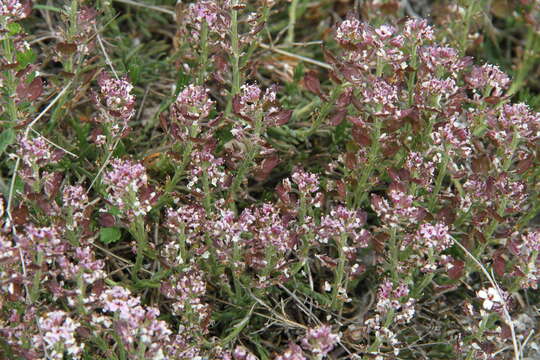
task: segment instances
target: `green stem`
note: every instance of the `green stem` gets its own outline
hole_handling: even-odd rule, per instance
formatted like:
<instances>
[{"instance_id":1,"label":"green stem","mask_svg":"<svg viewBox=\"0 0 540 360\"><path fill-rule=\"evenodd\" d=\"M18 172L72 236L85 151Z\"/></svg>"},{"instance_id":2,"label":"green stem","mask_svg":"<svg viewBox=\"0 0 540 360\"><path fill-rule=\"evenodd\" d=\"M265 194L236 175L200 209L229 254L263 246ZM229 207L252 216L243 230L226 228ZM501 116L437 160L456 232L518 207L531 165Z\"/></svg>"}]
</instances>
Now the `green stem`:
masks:
<instances>
[{"instance_id":1,"label":"green stem","mask_svg":"<svg viewBox=\"0 0 540 360\"><path fill-rule=\"evenodd\" d=\"M298 0L292 0L292 1L289 7L289 18L288 31L286 41L289 44L294 42L295 35L296 13L297 8L298 4Z\"/></svg>"},{"instance_id":2,"label":"green stem","mask_svg":"<svg viewBox=\"0 0 540 360\"><path fill-rule=\"evenodd\" d=\"M325 119L328 115L333 107L335 102L341 93L343 88L342 85L339 85L334 87L330 96L330 99L322 104L319 114L316 119L308 130L303 133L303 139L307 139L316 132Z\"/></svg>"},{"instance_id":3,"label":"green stem","mask_svg":"<svg viewBox=\"0 0 540 360\"><path fill-rule=\"evenodd\" d=\"M207 213L210 213L211 209L211 202L212 196L210 189L208 175L207 171L203 171L202 181L204 194L204 198L203 201L204 207Z\"/></svg>"},{"instance_id":4,"label":"green stem","mask_svg":"<svg viewBox=\"0 0 540 360\"><path fill-rule=\"evenodd\" d=\"M16 87L15 78L13 74L12 70L9 69L4 72L6 79L5 90L7 106L7 112L13 126L17 123L18 119L17 112L17 107L13 97L16 92ZM6 62L10 64L14 62L13 43L10 37L6 36L2 41L3 45L4 55Z\"/></svg>"},{"instance_id":5,"label":"green stem","mask_svg":"<svg viewBox=\"0 0 540 360\"><path fill-rule=\"evenodd\" d=\"M244 159L240 165L231 185L228 194L228 198L235 200L241 185L257 153L258 153L259 147L256 143L256 141L251 141L246 144L248 148L247 153ZM260 136L262 128L262 114L258 114L255 120L254 136L257 140ZM232 201L231 206L235 207L234 201Z\"/></svg>"},{"instance_id":6,"label":"green stem","mask_svg":"<svg viewBox=\"0 0 540 360\"><path fill-rule=\"evenodd\" d=\"M41 267L43 262L43 253L40 251L38 251L37 256L37 260L36 262L38 269L34 275L32 282L32 286L30 294L30 302L33 304L39 297L41 285L41 281L42 273Z\"/></svg>"},{"instance_id":7,"label":"green stem","mask_svg":"<svg viewBox=\"0 0 540 360\"><path fill-rule=\"evenodd\" d=\"M519 91L523 86L526 82L530 71L537 59L535 52L537 44L538 37L535 30L533 26L528 26L527 39L526 37L525 47L521 61L520 65L514 78L511 86L508 91L508 95L513 95Z\"/></svg>"},{"instance_id":8,"label":"green stem","mask_svg":"<svg viewBox=\"0 0 540 360\"><path fill-rule=\"evenodd\" d=\"M434 189L429 202L429 208L432 213L435 209L435 207L438 195L441 189L444 178L446 176L448 164L450 159L447 152L446 147L445 150L442 154L442 157Z\"/></svg>"},{"instance_id":9,"label":"green stem","mask_svg":"<svg viewBox=\"0 0 540 360\"><path fill-rule=\"evenodd\" d=\"M201 54L200 52L199 60L200 70L197 79L197 84L200 85L204 84L206 74L208 58L208 24L203 20L202 28L200 34Z\"/></svg>"},{"instance_id":10,"label":"green stem","mask_svg":"<svg viewBox=\"0 0 540 360\"><path fill-rule=\"evenodd\" d=\"M372 142L368 156L367 166L364 168L359 181L358 181L355 192L356 207L360 207L367 197L369 192L366 187L375 167L378 156L379 155L380 143L379 139L381 134L382 123L379 119L375 119L371 141Z\"/></svg>"},{"instance_id":11,"label":"green stem","mask_svg":"<svg viewBox=\"0 0 540 360\"><path fill-rule=\"evenodd\" d=\"M137 248L136 261L133 268L132 277L135 282L139 281L138 274L141 270L144 258L144 252L147 248L147 238L146 233L144 227L144 219L140 216L138 216L133 225L132 234L135 238L137 243Z\"/></svg>"},{"instance_id":12,"label":"green stem","mask_svg":"<svg viewBox=\"0 0 540 360\"><path fill-rule=\"evenodd\" d=\"M462 24L462 36L460 40L460 50L462 54L466 54L465 53L467 49L467 45L470 27L471 20L475 10L476 6L479 1L477 0L471 0L473 1L469 1L469 5L467 7L465 14L464 20Z\"/></svg>"},{"instance_id":13,"label":"green stem","mask_svg":"<svg viewBox=\"0 0 540 360\"><path fill-rule=\"evenodd\" d=\"M240 44L238 30L238 12L235 8L238 4L238 0L233 0L231 4L231 26L230 30L232 53L231 61L232 67L232 85L225 113L226 115L230 114L232 107L232 100L240 91L240 85L241 81L240 76L240 69L239 65L240 59Z\"/></svg>"},{"instance_id":14,"label":"green stem","mask_svg":"<svg viewBox=\"0 0 540 360\"><path fill-rule=\"evenodd\" d=\"M343 250L346 244L347 238L347 233L342 233L339 238L336 242L338 253L338 265L336 271L335 278L333 286L332 298L332 302L331 306L333 310L340 313L343 303L339 298L339 290L341 289L343 280L345 273L345 266L346 260L345 253Z\"/></svg>"},{"instance_id":15,"label":"green stem","mask_svg":"<svg viewBox=\"0 0 540 360\"><path fill-rule=\"evenodd\" d=\"M399 266L399 251L397 241L397 236L396 229L397 228L393 227L390 234L390 240L389 244L390 254L390 270L392 279L394 284L397 284L399 281L398 264Z\"/></svg>"}]
</instances>

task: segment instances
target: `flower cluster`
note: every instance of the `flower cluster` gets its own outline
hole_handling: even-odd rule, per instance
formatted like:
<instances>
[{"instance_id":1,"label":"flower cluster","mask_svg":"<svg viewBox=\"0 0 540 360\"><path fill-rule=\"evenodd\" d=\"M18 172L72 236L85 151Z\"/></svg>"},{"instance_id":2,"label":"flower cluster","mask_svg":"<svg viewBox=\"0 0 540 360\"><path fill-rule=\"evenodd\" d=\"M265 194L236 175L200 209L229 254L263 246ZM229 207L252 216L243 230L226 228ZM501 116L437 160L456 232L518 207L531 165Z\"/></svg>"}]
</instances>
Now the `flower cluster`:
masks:
<instances>
[{"instance_id":1,"label":"flower cluster","mask_svg":"<svg viewBox=\"0 0 540 360\"><path fill-rule=\"evenodd\" d=\"M68 210L66 227L67 226L68 230L72 230L78 227L82 223L86 220L85 213L88 206L89 199L87 194L85 190L81 185L73 186L68 185L64 187L62 196L62 200L63 206Z\"/></svg>"},{"instance_id":2,"label":"flower cluster","mask_svg":"<svg viewBox=\"0 0 540 360\"><path fill-rule=\"evenodd\" d=\"M171 132L178 140L187 141L191 137L195 137L199 131L205 119L207 119L214 104L208 95L208 89L190 84L179 93L175 102L170 106L171 125Z\"/></svg>"},{"instance_id":3,"label":"flower cluster","mask_svg":"<svg viewBox=\"0 0 540 360\"><path fill-rule=\"evenodd\" d=\"M56 360L60 360L64 359L64 351L73 359L80 359L85 344L79 344L76 339L76 331L80 324L72 319L65 311L52 311L39 318L38 323L43 335L42 341L45 343L45 348L48 350L50 358ZM36 342L36 346L39 346L40 339Z\"/></svg>"},{"instance_id":4,"label":"flower cluster","mask_svg":"<svg viewBox=\"0 0 540 360\"><path fill-rule=\"evenodd\" d=\"M197 41L199 41L201 37L201 32L204 26L208 26L208 31L217 36L218 40L215 40L216 44L225 45L226 43L226 33L222 30L230 28L230 16L227 11L228 7L227 5L219 4L215 1L209 0L203 0L189 4L187 11L186 21L189 25L191 27L190 32L191 37Z\"/></svg>"},{"instance_id":5,"label":"flower cluster","mask_svg":"<svg viewBox=\"0 0 540 360\"><path fill-rule=\"evenodd\" d=\"M208 305L203 302L202 298L206 292L206 283L203 278L203 274L199 269L192 268L185 270L162 284L161 291L165 296L173 300L172 309L172 313L185 319L185 324L186 328L194 329L196 328L203 333L208 333L207 325L209 320L210 313Z\"/></svg>"},{"instance_id":6,"label":"flower cluster","mask_svg":"<svg viewBox=\"0 0 540 360\"><path fill-rule=\"evenodd\" d=\"M142 306L138 297L133 297L130 291L120 286L116 286L102 292L99 297L99 303L102 308L104 313L112 313L114 316L114 320L110 318L101 316L96 314L94 318L94 323L99 324L108 329L113 330L119 335L123 342L130 352L135 353L144 349L145 358L163 358L164 346L171 341L170 336L172 332L166 322L157 319L160 313L157 308Z\"/></svg>"},{"instance_id":7,"label":"flower cluster","mask_svg":"<svg viewBox=\"0 0 540 360\"><path fill-rule=\"evenodd\" d=\"M335 346L340 340L340 335L333 333L331 327L327 325L322 325L315 328L309 329L304 337L301 342L303 348L310 352L318 359L325 357Z\"/></svg>"},{"instance_id":8,"label":"flower cluster","mask_svg":"<svg viewBox=\"0 0 540 360\"><path fill-rule=\"evenodd\" d=\"M107 109L112 116L120 118L125 123L127 123L135 113L134 107L135 103L135 99L131 92L133 90L133 86L128 82L127 78L118 79L113 77L109 74L104 72L99 75L98 84L100 87L100 94L106 105Z\"/></svg>"},{"instance_id":9,"label":"flower cluster","mask_svg":"<svg viewBox=\"0 0 540 360\"><path fill-rule=\"evenodd\" d=\"M305 355L302 349L299 345L292 343L291 343L285 351L281 354L276 357L275 360L307 360L307 358L303 355Z\"/></svg>"},{"instance_id":10,"label":"flower cluster","mask_svg":"<svg viewBox=\"0 0 540 360\"><path fill-rule=\"evenodd\" d=\"M145 167L141 164L130 160L113 159L110 164L111 169L104 174L103 179L104 184L108 186L108 193L110 197L107 199L111 204L119 209L129 219L146 215L151 208L151 201L156 194L148 193L148 180Z\"/></svg>"},{"instance_id":11,"label":"flower cluster","mask_svg":"<svg viewBox=\"0 0 540 360\"><path fill-rule=\"evenodd\" d=\"M29 10L29 4L23 3L19 0L2 0L0 3L0 17L2 26L6 23L17 21L24 18L28 16Z\"/></svg>"},{"instance_id":12,"label":"flower cluster","mask_svg":"<svg viewBox=\"0 0 540 360\"><path fill-rule=\"evenodd\" d=\"M19 150L17 154L28 168L37 169L41 168L47 165L56 163L63 154L63 152L54 150L44 137L38 136L31 138L21 135L18 139Z\"/></svg>"},{"instance_id":13,"label":"flower cluster","mask_svg":"<svg viewBox=\"0 0 540 360\"><path fill-rule=\"evenodd\" d=\"M102 145L108 142L110 143L112 138L119 136L124 136L128 130L128 123L135 114L135 97L131 93L133 89L133 85L128 81L127 77L120 78L114 77L107 72L103 72L98 76L99 94L94 94L94 101L98 106L101 112L101 116L95 121L105 124L104 134L102 129L96 129L92 140L98 145Z\"/></svg>"},{"instance_id":14,"label":"flower cluster","mask_svg":"<svg viewBox=\"0 0 540 360\"><path fill-rule=\"evenodd\" d=\"M338 206L330 211L330 213L321 220L321 227L317 234L317 238L320 243L328 243L328 240L343 235L351 238L352 246L361 248L369 246L370 235L368 231L362 228L366 222L367 214L361 211L352 211L343 206Z\"/></svg>"},{"instance_id":15,"label":"flower cluster","mask_svg":"<svg viewBox=\"0 0 540 360\"><path fill-rule=\"evenodd\" d=\"M227 179L226 175L222 168L224 163L223 159L215 157L210 151L206 150L197 151L197 150L192 153L190 168L190 178L187 187L191 190L202 195L202 193L209 190L203 188L210 185L215 188L226 188ZM195 184L199 183L202 182L201 186L195 188Z\"/></svg>"},{"instance_id":16,"label":"flower cluster","mask_svg":"<svg viewBox=\"0 0 540 360\"><path fill-rule=\"evenodd\" d=\"M390 201L376 194L372 195L371 202L372 207L377 214L387 226L394 227L402 225L406 226L422 219L424 215L424 210L413 205L414 196L406 194L406 189L404 184L393 183L388 190Z\"/></svg>"},{"instance_id":17,"label":"flower cluster","mask_svg":"<svg viewBox=\"0 0 540 360\"><path fill-rule=\"evenodd\" d=\"M367 331L374 331L377 338L388 343L399 353L399 349L396 347L399 343L396 333L392 331L390 326L387 327L384 322L387 315L391 313L396 324L406 324L411 321L415 314L415 299L409 297L409 287L403 283L394 286L390 280L386 279L380 285L377 294L376 310L374 316L365 321L365 326Z\"/></svg>"}]
</instances>

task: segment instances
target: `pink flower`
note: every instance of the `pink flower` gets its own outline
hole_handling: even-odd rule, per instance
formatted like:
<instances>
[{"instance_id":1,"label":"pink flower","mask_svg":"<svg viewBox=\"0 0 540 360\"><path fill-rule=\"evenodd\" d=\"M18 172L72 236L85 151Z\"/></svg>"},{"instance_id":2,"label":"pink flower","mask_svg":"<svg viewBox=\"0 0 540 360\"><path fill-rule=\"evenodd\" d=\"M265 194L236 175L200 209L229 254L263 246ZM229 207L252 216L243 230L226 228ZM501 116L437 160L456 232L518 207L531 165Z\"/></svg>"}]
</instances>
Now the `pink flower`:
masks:
<instances>
[{"instance_id":1,"label":"pink flower","mask_svg":"<svg viewBox=\"0 0 540 360\"><path fill-rule=\"evenodd\" d=\"M440 252L448 248L452 243L451 237L448 233L448 227L441 223L437 223L434 225L427 223L420 225L416 235L416 239L420 244L429 248L435 249Z\"/></svg>"},{"instance_id":2,"label":"pink flower","mask_svg":"<svg viewBox=\"0 0 540 360\"><path fill-rule=\"evenodd\" d=\"M5 19L7 23L8 23L20 20L24 18L28 15L28 10L26 4L21 3L21 1L17 0L0 0L0 20Z\"/></svg>"},{"instance_id":3,"label":"pink flower","mask_svg":"<svg viewBox=\"0 0 540 360\"><path fill-rule=\"evenodd\" d=\"M141 164L130 160L113 159L110 163L112 169L106 172L103 177L103 183L108 186L110 196L108 200L115 206L124 211L126 216L130 218L138 216L144 216L151 208L151 198L144 198L140 196L140 192L146 189L148 180L145 167Z\"/></svg>"},{"instance_id":4,"label":"pink flower","mask_svg":"<svg viewBox=\"0 0 540 360\"><path fill-rule=\"evenodd\" d=\"M135 113L134 107L135 105L135 98L131 93L133 86L131 85L126 77L119 79L114 78L109 74L104 72L99 75L98 82L100 89L100 95L103 101L105 102L107 109L112 116L120 118L126 124L132 118Z\"/></svg>"},{"instance_id":5,"label":"pink flower","mask_svg":"<svg viewBox=\"0 0 540 360\"><path fill-rule=\"evenodd\" d=\"M336 334L332 333L332 328L328 325L321 325L321 326L314 328L308 330L306 336L302 340L302 346L307 350L318 356L323 357L327 355L335 346L339 342L340 336Z\"/></svg>"},{"instance_id":6,"label":"pink flower","mask_svg":"<svg viewBox=\"0 0 540 360\"><path fill-rule=\"evenodd\" d=\"M39 318L38 322L43 336L42 340L43 340L48 351L51 359L60 360L64 358L64 350L70 355L72 359L80 359L85 344L79 345L75 338L76 330L80 325L79 323L70 318L66 312L62 311L52 311Z\"/></svg>"},{"instance_id":7,"label":"pink flower","mask_svg":"<svg viewBox=\"0 0 540 360\"><path fill-rule=\"evenodd\" d=\"M426 41L430 41L434 39L434 32L432 27L428 25L427 21L423 19L410 19L405 23L404 30L404 36L408 39L417 43L420 43Z\"/></svg>"},{"instance_id":8,"label":"pink flower","mask_svg":"<svg viewBox=\"0 0 540 360\"><path fill-rule=\"evenodd\" d=\"M307 360L307 358L305 357L301 347L296 344L292 343L291 343L287 349L282 354L277 356L274 360Z\"/></svg>"}]
</instances>

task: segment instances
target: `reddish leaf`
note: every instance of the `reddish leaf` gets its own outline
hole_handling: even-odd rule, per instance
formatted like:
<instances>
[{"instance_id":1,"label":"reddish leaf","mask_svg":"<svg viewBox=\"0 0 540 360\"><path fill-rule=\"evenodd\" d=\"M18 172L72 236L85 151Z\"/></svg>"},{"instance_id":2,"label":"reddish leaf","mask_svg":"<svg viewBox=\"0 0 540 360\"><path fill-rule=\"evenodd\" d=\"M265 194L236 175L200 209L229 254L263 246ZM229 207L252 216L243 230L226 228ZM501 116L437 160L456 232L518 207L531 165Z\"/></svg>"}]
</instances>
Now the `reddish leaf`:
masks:
<instances>
[{"instance_id":1,"label":"reddish leaf","mask_svg":"<svg viewBox=\"0 0 540 360\"><path fill-rule=\"evenodd\" d=\"M448 274L449 278L453 280L457 280L463 276L465 263L463 261L456 259L454 259L452 263L452 267L448 270Z\"/></svg>"},{"instance_id":2,"label":"reddish leaf","mask_svg":"<svg viewBox=\"0 0 540 360\"><path fill-rule=\"evenodd\" d=\"M61 183L63 179L63 174L60 172L55 172L45 178L45 182L44 187L45 192L51 200L55 198L60 188Z\"/></svg>"},{"instance_id":3,"label":"reddish leaf","mask_svg":"<svg viewBox=\"0 0 540 360\"><path fill-rule=\"evenodd\" d=\"M325 255L315 255L321 262L322 265L330 269L335 269L337 266L337 260Z\"/></svg>"},{"instance_id":4,"label":"reddish leaf","mask_svg":"<svg viewBox=\"0 0 540 360\"><path fill-rule=\"evenodd\" d=\"M330 121L330 125L335 126L339 125L343 120L345 117L347 113L347 109L342 109L334 112L334 113L330 118L329 123Z\"/></svg>"},{"instance_id":5,"label":"reddish leaf","mask_svg":"<svg viewBox=\"0 0 540 360\"><path fill-rule=\"evenodd\" d=\"M334 55L324 47L323 48L323 56L325 61L333 65L337 63L338 61Z\"/></svg>"},{"instance_id":6,"label":"reddish leaf","mask_svg":"<svg viewBox=\"0 0 540 360\"><path fill-rule=\"evenodd\" d=\"M293 112L292 110L281 110L272 116L272 117L274 121L274 126L279 126L284 125L289 122Z\"/></svg>"},{"instance_id":7,"label":"reddish leaf","mask_svg":"<svg viewBox=\"0 0 540 360\"><path fill-rule=\"evenodd\" d=\"M530 156L526 158L518 162L518 163L516 166L516 171L518 174L522 174L532 167L534 163L533 158L534 157Z\"/></svg>"},{"instance_id":8,"label":"reddish leaf","mask_svg":"<svg viewBox=\"0 0 540 360\"><path fill-rule=\"evenodd\" d=\"M266 24L265 22L260 22L257 26L250 31L250 35L254 35L258 33L263 29Z\"/></svg>"},{"instance_id":9,"label":"reddish leaf","mask_svg":"<svg viewBox=\"0 0 540 360\"><path fill-rule=\"evenodd\" d=\"M506 339L510 339L511 337L511 330L509 326L505 323L502 323L501 326L501 336L503 340Z\"/></svg>"},{"instance_id":10,"label":"reddish leaf","mask_svg":"<svg viewBox=\"0 0 540 360\"><path fill-rule=\"evenodd\" d=\"M106 227L113 227L115 224L115 220L114 216L108 213L101 213L99 217L99 222L101 226Z\"/></svg>"},{"instance_id":11,"label":"reddish leaf","mask_svg":"<svg viewBox=\"0 0 540 360\"><path fill-rule=\"evenodd\" d=\"M505 219L498 214L496 210L492 207L488 207L486 210L489 215L489 216L493 218L499 222L504 222Z\"/></svg>"},{"instance_id":12,"label":"reddish leaf","mask_svg":"<svg viewBox=\"0 0 540 360\"><path fill-rule=\"evenodd\" d=\"M303 80L304 86L307 90L320 96L322 96L322 90L321 92L320 82L318 78L314 72L310 71L310 72L306 73L304 78Z\"/></svg>"},{"instance_id":13,"label":"reddish leaf","mask_svg":"<svg viewBox=\"0 0 540 360\"><path fill-rule=\"evenodd\" d=\"M383 253L385 248L385 244L389 238L389 235L385 233L379 233L372 237L371 237L374 250L379 254Z\"/></svg>"},{"instance_id":14,"label":"reddish leaf","mask_svg":"<svg viewBox=\"0 0 540 360\"><path fill-rule=\"evenodd\" d=\"M57 44L56 49L61 53L68 55L70 55L76 52L77 48L77 45L73 43L62 42L62 43Z\"/></svg>"},{"instance_id":15,"label":"reddish leaf","mask_svg":"<svg viewBox=\"0 0 540 360\"><path fill-rule=\"evenodd\" d=\"M490 166L490 161L488 157L484 155L478 157L473 159L471 165L472 168L475 173L486 174L489 172Z\"/></svg>"},{"instance_id":16,"label":"reddish leaf","mask_svg":"<svg viewBox=\"0 0 540 360\"><path fill-rule=\"evenodd\" d=\"M264 181L269 175L274 168L278 165L280 161L277 155L272 155L269 157L264 159L261 164L254 178L258 181Z\"/></svg>"},{"instance_id":17,"label":"reddish leaf","mask_svg":"<svg viewBox=\"0 0 540 360\"><path fill-rule=\"evenodd\" d=\"M365 147L371 146L371 141L370 137L366 134L366 132L364 128L357 127L353 127L352 132L351 131L353 139L360 145L360 146Z\"/></svg>"},{"instance_id":18,"label":"reddish leaf","mask_svg":"<svg viewBox=\"0 0 540 360\"><path fill-rule=\"evenodd\" d=\"M32 1L24 1L23 5L23 9L24 17L29 17L32 11Z\"/></svg>"},{"instance_id":19,"label":"reddish leaf","mask_svg":"<svg viewBox=\"0 0 540 360\"><path fill-rule=\"evenodd\" d=\"M382 151L383 155L386 157L393 157L400 149L400 145L396 144L398 143L392 142L394 143L388 143L383 146Z\"/></svg>"},{"instance_id":20,"label":"reddish leaf","mask_svg":"<svg viewBox=\"0 0 540 360\"><path fill-rule=\"evenodd\" d=\"M16 89L17 96L22 100L27 100L32 101L36 99L41 95L43 88L43 83L41 78L37 76L29 85L22 79Z\"/></svg>"},{"instance_id":21,"label":"reddish leaf","mask_svg":"<svg viewBox=\"0 0 540 360\"><path fill-rule=\"evenodd\" d=\"M494 353L495 349L495 345L493 343L489 342L485 341L487 342L480 343L480 348L485 352L489 354L490 354Z\"/></svg>"},{"instance_id":22,"label":"reddish leaf","mask_svg":"<svg viewBox=\"0 0 540 360\"><path fill-rule=\"evenodd\" d=\"M241 99L239 95L235 95L232 100L232 106L233 110L237 115L241 111L243 107L241 103Z\"/></svg>"},{"instance_id":23,"label":"reddish leaf","mask_svg":"<svg viewBox=\"0 0 540 360\"><path fill-rule=\"evenodd\" d=\"M445 206L444 208L440 210L436 216L439 220L450 226L452 224L453 224L456 219L456 213L454 208L450 206Z\"/></svg>"},{"instance_id":24,"label":"reddish leaf","mask_svg":"<svg viewBox=\"0 0 540 360\"><path fill-rule=\"evenodd\" d=\"M494 270L496 274L500 277L504 276L505 272L505 268L506 262L504 258L500 255L496 255L494 258L493 263Z\"/></svg>"},{"instance_id":25,"label":"reddish leaf","mask_svg":"<svg viewBox=\"0 0 540 360\"><path fill-rule=\"evenodd\" d=\"M12 209L13 223L16 225L22 225L27 223L29 214L28 209L25 205L21 205L13 210Z\"/></svg>"},{"instance_id":26,"label":"reddish leaf","mask_svg":"<svg viewBox=\"0 0 540 360\"><path fill-rule=\"evenodd\" d=\"M18 61L13 63L5 64L0 65L0 69L1 71L8 70L16 69L19 65Z\"/></svg>"},{"instance_id":27,"label":"reddish leaf","mask_svg":"<svg viewBox=\"0 0 540 360\"><path fill-rule=\"evenodd\" d=\"M500 101L501 103L502 98L497 96L490 96L484 99L487 103L494 105L499 103Z\"/></svg>"},{"instance_id":28,"label":"reddish leaf","mask_svg":"<svg viewBox=\"0 0 540 360\"><path fill-rule=\"evenodd\" d=\"M167 133L169 128L168 124L169 124L167 116L166 117L165 113L161 113L159 116L160 125L163 130L163 131Z\"/></svg>"},{"instance_id":29,"label":"reddish leaf","mask_svg":"<svg viewBox=\"0 0 540 360\"><path fill-rule=\"evenodd\" d=\"M386 129L385 127L386 132L391 133L396 131L403 127L405 123L405 121L401 119L392 119L387 121L386 120L385 126L386 124Z\"/></svg>"},{"instance_id":30,"label":"reddish leaf","mask_svg":"<svg viewBox=\"0 0 540 360\"><path fill-rule=\"evenodd\" d=\"M339 97L336 103L337 107L342 109L348 106L352 101L352 91L344 91Z\"/></svg>"},{"instance_id":31,"label":"reddish leaf","mask_svg":"<svg viewBox=\"0 0 540 360\"><path fill-rule=\"evenodd\" d=\"M42 77L37 77L29 84L28 89L28 98L31 102L32 101L36 99L42 94L43 88L43 82L41 78Z\"/></svg>"},{"instance_id":32,"label":"reddish leaf","mask_svg":"<svg viewBox=\"0 0 540 360\"><path fill-rule=\"evenodd\" d=\"M77 335L82 338L88 340L90 340L92 336L92 332L88 328L83 326L79 326L76 330Z\"/></svg>"},{"instance_id":33,"label":"reddish leaf","mask_svg":"<svg viewBox=\"0 0 540 360\"><path fill-rule=\"evenodd\" d=\"M356 168L357 164L357 159L355 154L351 152L347 152L345 155L345 164L347 167L348 168L352 170Z\"/></svg>"},{"instance_id":34,"label":"reddish leaf","mask_svg":"<svg viewBox=\"0 0 540 360\"><path fill-rule=\"evenodd\" d=\"M346 192L346 187L345 183L341 180L337 180L336 182L336 186L339 197L343 200L345 200L347 191Z\"/></svg>"}]
</instances>

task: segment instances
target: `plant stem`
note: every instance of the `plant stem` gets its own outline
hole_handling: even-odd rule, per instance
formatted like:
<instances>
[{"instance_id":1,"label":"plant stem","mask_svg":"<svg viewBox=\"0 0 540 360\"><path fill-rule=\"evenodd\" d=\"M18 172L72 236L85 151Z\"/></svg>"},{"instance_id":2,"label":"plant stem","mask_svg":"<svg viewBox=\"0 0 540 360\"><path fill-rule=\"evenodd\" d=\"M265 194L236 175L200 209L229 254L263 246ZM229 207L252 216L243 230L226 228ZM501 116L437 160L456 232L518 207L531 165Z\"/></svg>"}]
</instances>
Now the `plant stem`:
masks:
<instances>
[{"instance_id":1,"label":"plant stem","mask_svg":"<svg viewBox=\"0 0 540 360\"><path fill-rule=\"evenodd\" d=\"M6 78L5 91L7 106L7 111L12 127L18 122L17 115L17 107L14 98L16 91L15 77L10 69L7 69L4 73ZM1 43L3 43L4 55L6 62L10 64L14 62L13 43L10 37L6 36Z\"/></svg>"},{"instance_id":2,"label":"plant stem","mask_svg":"<svg viewBox=\"0 0 540 360\"><path fill-rule=\"evenodd\" d=\"M336 246L338 251L338 265L336 271L335 278L333 286L332 298L332 302L331 306L334 311L340 313L343 305L343 302L338 298L340 289L341 289L343 280L345 273L345 264L346 260L345 253L343 249L346 245L347 239L347 233L342 233L339 238L336 242Z\"/></svg>"},{"instance_id":3,"label":"plant stem","mask_svg":"<svg viewBox=\"0 0 540 360\"><path fill-rule=\"evenodd\" d=\"M136 261L133 268L132 276L133 280L137 282L139 280L138 275L141 269L144 258L144 252L147 247L147 240L146 233L144 227L144 219L140 216L138 216L135 221L133 225L132 234L135 238L137 243Z\"/></svg>"},{"instance_id":4,"label":"plant stem","mask_svg":"<svg viewBox=\"0 0 540 360\"><path fill-rule=\"evenodd\" d=\"M303 139L307 139L316 132L330 112L335 102L341 93L342 89L342 85L336 85L330 94L330 99L322 104L319 114L316 119L308 130L303 133Z\"/></svg>"},{"instance_id":5,"label":"plant stem","mask_svg":"<svg viewBox=\"0 0 540 360\"><path fill-rule=\"evenodd\" d=\"M371 176L375 166L377 158L379 154L380 144L379 140L381 133L382 121L378 120L375 120L371 141L372 142L368 156L368 161L366 167L364 168L359 181L358 181L355 193L356 207L360 207L365 200L368 194L368 189L366 188L368 181Z\"/></svg>"},{"instance_id":6,"label":"plant stem","mask_svg":"<svg viewBox=\"0 0 540 360\"><path fill-rule=\"evenodd\" d=\"M238 0L233 0L231 4L231 26L230 30L232 53L231 63L232 65L232 85L225 113L226 115L230 114L232 107L232 100L240 91L240 82L241 84L239 64L240 60L240 49L238 29L238 12L235 8L238 4Z\"/></svg>"},{"instance_id":7,"label":"plant stem","mask_svg":"<svg viewBox=\"0 0 540 360\"><path fill-rule=\"evenodd\" d=\"M450 159L449 158L446 148L444 152L443 152L441 161L434 189L429 202L429 208L432 213L435 209L435 206L437 198L442 186L442 183L447 172L447 167Z\"/></svg>"},{"instance_id":8,"label":"plant stem","mask_svg":"<svg viewBox=\"0 0 540 360\"><path fill-rule=\"evenodd\" d=\"M295 34L296 12L298 4L298 0L292 0L292 1L289 7L289 16L288 31L286 41L289 44L294 42Z\"/></svg>"},{"instance_id":9,"label":"plant stem","mask_svg":"<svg viewBox=\"0 0 540 360\"><path fill-rule=\"evenodd\" d=\"M203 85L205 80L206 75L206 71L208 59L208 24L204 21L203 21L201 30L200 35L201 52L199 58L200 71L199 71L197 79L197 85Z\"/></svg>"}]
</instances>

